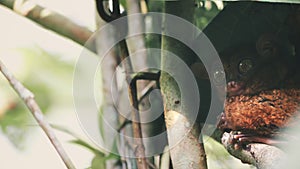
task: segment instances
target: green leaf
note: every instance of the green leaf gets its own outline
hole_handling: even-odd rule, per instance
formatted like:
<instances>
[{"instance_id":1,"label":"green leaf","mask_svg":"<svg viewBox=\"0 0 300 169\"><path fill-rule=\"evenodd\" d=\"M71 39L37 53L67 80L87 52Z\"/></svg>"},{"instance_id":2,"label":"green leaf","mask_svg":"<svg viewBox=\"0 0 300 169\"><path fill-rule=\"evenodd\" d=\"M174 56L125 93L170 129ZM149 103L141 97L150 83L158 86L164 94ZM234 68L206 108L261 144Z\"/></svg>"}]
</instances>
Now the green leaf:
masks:
<instances>
[{"instance_id":1,"label":"green leaf","mask_svg":"<svg viewBox=\"0 0 300 169\"><path fill-rule=\"evenodd\" d=\"M91 163L91 167L89 168L94 169L105 169L106 167L104 158L101 156L96 155L93 159Z\"/></svg>"},{"instance_id":2,"label":"green leaf","mask_svg":"<svg viewBox=\"0 0 300 169\"><path fill-rule=\"evenodd\" d=\"M126 10L127 9L127 5L126 0L121 0L119 1L122 7Z\"/></svg>"},{"instance_id":3,"label":"green leaf","mask_svg":"<svg viewBox=\"0 0 300 169\"><path fill-rule=\"evenodd\" d=\"M120 157L112 153L107 154L97 148L87 141L86 141L79 136L75 133L64 127L63 126L55 125L52 124L51 126L56 129L63 132L68 134L76 138L75 140L71 140L70 142L84 147L91 151L92 152L97 156L103 158L104 160L113 159L119 159ZM114 139L114 147L112 148L116 149L117 148L116 143L116 139Z\"/></svg>"},{"instance_id":4,"label":"green leaf","mask_svg":"<svg viewBox=\"0 0 300 169\"><path fill-rule=\"evenodd\" d=\"M99 113L99 117L98 124L99 122L99 127L101 138L105 138L104 130L104 126L105 120L103 117L103 111L101 106Z\"/></svg>"},{"instance_id":5,"label":"green leaf","mask_svg":"<svg viewBox=\"0 0 300 169\"><path fill-rule=\"evenodd\" d=\"M72 140L69 142L76 144L77 144L86 148L91 151L98 156L105 157L105 153L104 153L90 144L85 141L80 139L75 139L77 140Z\"/></svg>"},{"instance_id":6,"label":"green leaf","mask_svg":"<svg viewBox=\"0 0 300 169\"><path fill-rule=\"evenodd\" d=\"M105 156L105 153L100 150L92 145L92 144L87 141L86 141L78 135L77 134L62 126L57 125L53 125L53 123L51 126L56 129L63 132L68 134L74 137L75 138L77 139L73 140L72 140L69 142L80 145L88 149L93 152L93 153L101 156Z\"/></svg>"}]
</instances>

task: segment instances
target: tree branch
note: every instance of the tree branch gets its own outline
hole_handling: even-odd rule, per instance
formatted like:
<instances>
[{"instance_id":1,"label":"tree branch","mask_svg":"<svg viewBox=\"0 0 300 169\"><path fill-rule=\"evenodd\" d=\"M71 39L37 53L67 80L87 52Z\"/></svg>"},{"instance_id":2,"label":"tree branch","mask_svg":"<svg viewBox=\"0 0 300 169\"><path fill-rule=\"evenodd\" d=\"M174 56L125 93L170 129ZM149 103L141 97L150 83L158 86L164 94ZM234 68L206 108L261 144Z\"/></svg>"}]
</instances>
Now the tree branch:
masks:
<instances>
[{"instance_id":1,"label":"tree branch","mask_svg":"<svg viewBox=\"0 0 300 169\"><path fill-rule=\"evenodd\" d=\"M97 32L97 36L95 38L95 44L96 52L98 56L103 58L101 66L102 90L101 89L102 94L101 109L100 107L101 113L101 118L98 120L100 121L104 120L109 122L108 123L102 122L98 124L102 124L102 126L98 126L103 129L103 134L102 138L104 143L111 152L116 151L112 148L114 148L116 143L112 142L111 140L117 137L113 131L104 129L107 128L118 128L119 124L119 118L120 118L116 102L118 102L120 96L117 82L115 74L118 64L118 58L117 53L115 48L111 48L112 47L108 44L112 44L115 40L115 29L110 29L107 31L101 31ZM122 169L122 164L117 163L117 159L110 159L106 161L106 168L113 169ZM97 28L103 27L106 23L96 15L96 22ZM110 48L112 49L108 51L105 57L100 54L101 52ZM125 145L124 140L120 139L119 145ZM120 154L126 154L120 150L119 150ZM116 98L116 100L113 99Z\"/></svg>"},{"instance_id":2,"label":"tree branch","mask_svg":"<svg viewBox=\"0 0 300 169\"><path fill-rule=\"evenodd\" d=\"M45 120L42 112L35 100L34 97L33 93L31 92L20 83L9 71L1 61L0 62L0 70L5 77L9 82L12 87L18 94L24 102L34 117L49 139L57 152L63 161L67 168L71 169L75 169L74 165L73 164L63 148L58 140L55 135L51 127L47 121Z\"/></svg>"},{"instance_id":3,"label":"tree branch","mask_svg":"<svg viewBox=\"0 0 300 169\"><path fill-rule=\"evenodd\" d=\"M278 148L277 147L264 144L257 143L253 143L248 145L247 149L237 150L235 150L231 143L230 145L230 139L231 141L233 136L231 133L227 133L225 132L222 137L221 141L222 143L230 154L237 158L241 160L242 162L251 164L255 166L259 169L272 169L277 167L282 161L286 156L286 155L283 151Z\"/></svg>"},{"instance_id":4,"label":"tree branch","mask_svg":"<svg viewBox=\"0 0 300 169\"><path fill-rule=\"evenodd\" d=\"M193 169L207 169L206 157L205 150L202 143L199 142L199 137L202 139L200 134L201 128L199 124L195 121L193 116L191 115L193 111L192 105L197 98L196 97L192 98L184 97L183 91L180 89L180 85L185 84L182 82L176 81L174 77L186 77L187 75L183 73L184 69L182 66L173 66L178 65L174 59L169 59L168 54L164 52L162 52L161 61L162 72L161 75L160 83L164 104L164 112L166 125L168 133L168 141L170 149L170 156L172 160L172 165L174 169L188 168ZM194 8L194 0L180 0L178 1L165 1L165 12L182 18L189 22L193 22ZM188 47L179 43L180 39L176 40L166 36L162 36L162 51L166 51L170 51L187 64L193 61L192 55L189 51ZM173 24L166 24L162 26L167 36L173 25ZM193 33L189 32L185 34L187 32L182 32L184 35L190 39L194 38ZM168 23L167 17L162 19L164 19L163 23ZM185 30L178 27L178 30ZM173 67L177 69L169 69ZM167 73L169 70L171 73Z\"/></svg>"},{"instance_id":5,"label":"tree branch","mask_svg":"<svg viewBox=\"0 0 300 169\"><path fill-rule=\"evenodd\" d=\"M68 38L81 45L84 45L86 41L90 38L93 32L88 29L77 24L73 22L69 19L64 16L57 13L48 9L46 9L38 5L31 1L27 1L25 0L21 1L13 0L0 0L0 4L1 4L11 9L15 12L22 16L26 17L34 22L38 23L40 25L45 28L53 31L67 38ZM95 50L91 49L89 49L93 51Z\"/></svg>"}]
</instances>

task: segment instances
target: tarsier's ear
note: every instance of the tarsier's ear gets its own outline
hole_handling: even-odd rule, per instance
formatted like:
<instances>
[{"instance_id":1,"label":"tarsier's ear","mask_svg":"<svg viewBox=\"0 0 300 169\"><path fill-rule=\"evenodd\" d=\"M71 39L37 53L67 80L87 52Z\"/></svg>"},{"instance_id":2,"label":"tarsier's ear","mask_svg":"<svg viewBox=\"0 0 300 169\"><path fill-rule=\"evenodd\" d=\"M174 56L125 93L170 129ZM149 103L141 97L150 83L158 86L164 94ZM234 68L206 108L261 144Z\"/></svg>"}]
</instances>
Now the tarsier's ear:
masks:
<instances>
[{"instance_id":1,"label":"tarsier's ear","mask_svg":"<svg viewBox=\"0 0 300 169\"><path fill-rule=\"evenodd\" d=\"M201 62L195 62L197 63L193 63L191 66L191 69L196 78L203 79L209 79L209 77L205 68L204 64Z\"/></svg>"},{"instance_id":2,"label":"tarsier's ear","mask_svg":"<svg viewBox=\"0 0 300 169\"><path fill-rule=\"evenodd\" d=\"M278 55L278 42L275 35L271 33L264 33L266 34L262 34L256 42L256 49L259 55L263 57L268 57Z\"/></svg>"}]
</instances>

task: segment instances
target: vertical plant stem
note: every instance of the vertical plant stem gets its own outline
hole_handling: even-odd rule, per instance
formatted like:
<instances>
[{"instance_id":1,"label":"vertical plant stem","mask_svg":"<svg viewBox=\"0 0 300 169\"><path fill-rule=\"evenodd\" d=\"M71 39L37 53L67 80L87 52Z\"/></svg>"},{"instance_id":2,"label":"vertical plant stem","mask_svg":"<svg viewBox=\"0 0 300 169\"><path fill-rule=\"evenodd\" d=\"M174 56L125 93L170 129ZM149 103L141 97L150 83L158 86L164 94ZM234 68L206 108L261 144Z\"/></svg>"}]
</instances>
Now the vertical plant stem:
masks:
<instances>
[{"instance_id":1,"label":"vertical plant stem","mask_svg":"<svg viewBox=\"0 0 300 169\"><path fill-rule=\"evenodd\" d=\"M148 168L147 161L145 157L145 149L142 138L141 126L139 122L140 120L138 105L136 81L132 81L131 73L132 74L133 73L133 69L131 63L129 56L129 53L127 45L125 40L122 40L119 45L121 53L121 58L123 61L122 63L125 70L126 78L126 80L129 86L130 86L129 91L129 95L132 112L132 123L135 148L135 154L137 158L137 163L138 169L146 169Z\"/></svg>"}]
</instances>

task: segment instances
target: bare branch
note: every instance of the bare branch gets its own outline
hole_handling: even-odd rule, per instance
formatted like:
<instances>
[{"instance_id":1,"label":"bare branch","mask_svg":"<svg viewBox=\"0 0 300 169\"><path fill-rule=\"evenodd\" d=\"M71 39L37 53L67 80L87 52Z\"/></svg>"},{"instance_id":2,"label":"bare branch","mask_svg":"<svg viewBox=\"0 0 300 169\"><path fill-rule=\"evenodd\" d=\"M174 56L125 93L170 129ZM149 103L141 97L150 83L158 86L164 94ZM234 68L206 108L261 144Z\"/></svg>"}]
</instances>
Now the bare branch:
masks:
<instances>
[{"instance_id":1,"label":"bare branch","mask_svg":"<svg viewBox=\"0 0 300 169\"><path fill-rule=\"evenodd\" d=\"M191 105L193 100L187 98L183 98L181 94L180 84L172 77L183 77L187 75L183 73L182 69L179 65L173 73L172 71L172 76L164 71L161 74L160 85L164 103L164 110L166 125L168 132L168 141L170 149L170 156L172 160L172 165L174 169L188 168L195 169L207 169L207 166L205 150L202 143L199 143L198 139L200 135L201 127L190 114L194 111L189 105ZM177 1L165 1L165 12L182 18L189 22L193 22L194 6L194 1L190 0L181 0ZM179 42L167 36L162 36L162 51L171 51L186 63L191 63L193 59L190 54L187 54L189 50L183 45L179 45ZM168 58L166 53L162 52L161 60L162 67L167 69L174 66L175 60L171 59L166 59ZM165 33L167 34L173 24L167 24L163 25ZM184 34L191 37L189 38L194 38L192 33ZM168 20L165 16L164 20Z\"/></svg>"},{"instance_id":2,"label":"bare branch","mask_svg":"<svg viewBox=\"0 0 300 169\"><path fill-rule=\"evenodd\" d=\"M22 16L26 17L34 22L38 23L40 25L45 28L53 31L63 36L72 40L81 45L84 45L86 41L90 38L93 32L88 29L77 24L73 22L69 19L64 16L57 13L48 9L46 9L38 5L31 1L27 1L25 0L21 1L13 0L0 0L0 4L1 4L11 9L15 12Z\"/></svg>"},{"instance_id":3,"label":"bare branch","mask_svg":"<svg viewBox=\"0 0 300 169\"><path fill-rule=\"evenodd\" d=\"M131 59L129 56L129 53L127 43L124 39L119 42L120 56L121 60L123 61L122 64L125 70L125 75L127 84L131 87L128 90L129 96L130 106L131 104L132 124L133 132L135 148L135 153L137 164L138 169L147 169L148 167L145 156L145 147L142 139L142 135L141 126L139 122L140 120L139 108L137 92L138 92L137 87L136 81L132 81L132 79L131 75L134 71L132 66Z\"/></svg>"},{"instance_id":4,"label":"bare branch","mask_svg":"<svg viewBox=\"0 0 300 169\"><path fill-rule=\"evenodd\" d=\"M149 66L148 63L148 53L146 49L145 36L143 33L145 32L145 18L141 15L135 15L137 14L146 13L147 9L145 5L145 1L137 0L126 0L128 17L128 35L136 35L134 36L129 36L127 40L130 53L138 53L138 57L134 57L133 65L133 69L137 72L142 71L148 71ZM142 118L150 122L146 123L141 123L141 127L142 133L144 138L149 137L155 136L160 134L160 132L157 128L157 126L163 123L163 119L161 115L156 121L152 119L153 113L143 113ZM144 143L145 149L145 154L152 154L152 152L159 152L163 145L159 146L153 142L149 142L145 141ZM145 80L138 81L137 92L142 95L143 89L147 88L149 81ZM148 108L153 106L148 99L144 99L139 102L139 107L144 110L148 109ZM153 92L151 97L158 99L162 96ZM164 140L167 140L166 136Z\"/></svg>"},{"instance_id":5,"label":"bare branch","mask_svg":"<svg viewBox=\"0 0 300 169\"><path fill-rule=\"evenodd\" d=\"M18 94L24 102L34 117L49 139L66 166L70 169L75 169L74 165L73 164L63 148L58 140L55 135L51 127L47 121L46 121L40 108L36 102L34 98L34 97L33 93L23 86L9 71L2 62L1 60L0 63L0 70L5 77L9 82L12 87Z\"/></svg>"},{"instance_id":6,"label":"bare branch","mask_svg":"<svg viewBox=\"0 0 300 169\"><path fill-rule=\"evenodd\" d=\"M224 133L222 139L222 143L230 154L241 160L242 162L251 164L255 166L259 169L272 169L277 167L282 161L286 156L286 155L283 151L278 148L277 147L264 144L257 143L249 144L247 148L248 149L236 150L235 150L233 146L229 142L229 140L232 140L233 135L229 133Z\"/></svg>"},{"instance_id":7,"label":"bare branch","mask_svg":"<svg viewBox=\"0 0 300 169\"><path fill-rule=\"evenodd\" d=\"M103 134L102 139L106 146L107 150L113 151L114 146L115 143L110 140L116 137L115 133L110 130L106 130L105 128L118 128L119 124L119 115L117 106L116 106L119 99L118 86L115 74L118 64L118 57L115 48L113 48L107 52L106 56L100 56L102 52L100 52L112 47L108 44L112 44L115 40L115 29L110 29L107 31L101 31L97 32L97 35L95 39L95 46L98 56L103 58L101 66L102 80L102 88L101 90L103 98L101 102L101 119L98 120L104 120L109 122L107 123L101 122L102 126ZM116 164L117 159L110 159L106 161L106 168L113 169L120 169L122 164ZM106 24L97 14L96 16L96 24L99 29ZM122 139L120 139L119 146L124 144ZM120 154L124 154L122 151ZM113 99L116 98L116 100Z\"/></svg>"}]
</instances>

